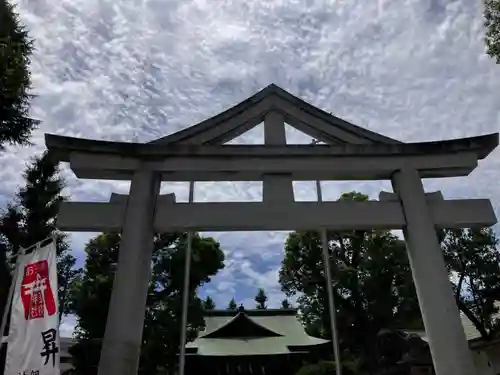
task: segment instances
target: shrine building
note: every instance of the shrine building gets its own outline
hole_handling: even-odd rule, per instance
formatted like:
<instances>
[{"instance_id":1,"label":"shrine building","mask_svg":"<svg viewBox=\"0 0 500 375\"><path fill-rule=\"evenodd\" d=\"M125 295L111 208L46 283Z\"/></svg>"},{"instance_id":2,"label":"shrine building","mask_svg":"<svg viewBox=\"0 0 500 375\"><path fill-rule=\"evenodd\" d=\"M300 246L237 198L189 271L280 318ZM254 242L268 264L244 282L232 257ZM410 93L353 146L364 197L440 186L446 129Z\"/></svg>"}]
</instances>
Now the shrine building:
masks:
<instances>
[{"instance_id":1,"label":"shrine building","mask_svg":"<svg viewBox=\"0 0 500 375\"><path fill-rule=\"evenodd\" d=\"M304 362L313 362L328 355L331 350L330 341L312 337L307 335L297 318L295 309L279 309L245 310L242 306L237 310L214 310L205 312L205 330L201 332L196 340L186 345L186 374L225 375L236 375L292 374L298 371Z\"/></svg>"}]
</instances>

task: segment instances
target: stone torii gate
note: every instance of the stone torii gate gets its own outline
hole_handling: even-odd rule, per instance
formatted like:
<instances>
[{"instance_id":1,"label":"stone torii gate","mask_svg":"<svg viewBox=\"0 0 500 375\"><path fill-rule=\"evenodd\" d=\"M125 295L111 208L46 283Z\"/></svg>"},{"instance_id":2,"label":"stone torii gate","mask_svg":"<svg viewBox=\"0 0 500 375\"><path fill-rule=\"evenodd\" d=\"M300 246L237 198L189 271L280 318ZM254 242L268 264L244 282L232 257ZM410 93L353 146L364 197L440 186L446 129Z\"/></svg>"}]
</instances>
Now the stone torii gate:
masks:
<instances>
[{"instance_id":1,"label":"stone torii gate","mask_svg":"<svg viewBox=\"0 0 500 375\"><path fill-rule=\"evenodd\" d=\"M58 228L67 231L121 231L122 239L99 368L99 375L133 375L137 374L154 232L189 231L306 230L403 229L415 285L437 375L472 375L475 371L436 235L436 228L462 228L493 225L497 220L488 199L444 200L440 193L425 194L421 178L467 176L498 144L498 134L470 138L424 143L403 143L358 127L326 113L297 98L273 84L238 105L197 125L147 144L112 142L46 135L46 146L60 162L68 162L77 177L88 179L131 180L130 193L126 196L113 195L109 203L64 202L60 209ZM160 181L252 181L263 180L263 202L246 203L177 203L173 194L159 196ZM392 180L394 193L382 193L378 201L358 202L294 202L292 180ZM233 146L223 144L264 121L265 145ZM328 145L285 145L285 122L319 140Z\"/></svg>"}]
</instances>

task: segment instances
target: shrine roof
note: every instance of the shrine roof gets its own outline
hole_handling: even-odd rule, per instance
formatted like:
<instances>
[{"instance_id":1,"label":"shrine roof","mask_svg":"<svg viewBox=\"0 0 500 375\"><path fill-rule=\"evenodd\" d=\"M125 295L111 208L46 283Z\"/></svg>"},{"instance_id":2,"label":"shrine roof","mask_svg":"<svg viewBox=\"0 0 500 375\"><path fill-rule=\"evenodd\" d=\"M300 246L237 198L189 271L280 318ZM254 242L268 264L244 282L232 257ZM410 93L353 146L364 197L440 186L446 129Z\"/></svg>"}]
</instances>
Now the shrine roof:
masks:
<instances>
[{"instance_id":1,"label":"shrine roof","mask_svg":"<svg viewBox=\"0 0 500 375\"><path fill-rule=\"evenodd\" d=\"M329 341L308 336L296 316L296 309L267 309L265 310L249 310L239 311L218 310L207 312L205 316L205 329L196 340L186 345L188 353L206 356L230 356L253 355L276 355L305 350L309 347L327 343ZM245 320L249 320L257 327L261 327L274 334L263 333L261 329L256 329L260 335L233 337L224 337L219 333L224 332L228 333L231 325L238 322L242 323Z\"/></svg>"}]
</instances>

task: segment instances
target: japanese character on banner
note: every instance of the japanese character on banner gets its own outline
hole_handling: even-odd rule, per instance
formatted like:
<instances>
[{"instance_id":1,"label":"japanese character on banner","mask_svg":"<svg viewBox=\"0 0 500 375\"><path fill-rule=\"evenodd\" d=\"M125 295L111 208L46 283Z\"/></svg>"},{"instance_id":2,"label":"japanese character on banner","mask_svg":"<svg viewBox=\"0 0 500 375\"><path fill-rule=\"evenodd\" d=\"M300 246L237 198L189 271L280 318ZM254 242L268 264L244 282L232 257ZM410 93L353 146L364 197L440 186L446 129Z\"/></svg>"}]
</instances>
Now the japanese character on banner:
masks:
<instances>
[{"instance_id":1,"label":"japanese character on banner","mask_svg":"<svg viewBox=\"0 0 500 375\"><path fill-rule=\"evenodd\" d=\"M55 314L57 310L54 294L51 288L49 277L48 260L42 260L26 265L24 271L21 288L21 296L26 320L30 320L44 317L46 312L49 317Z\"/></svg>"},{"instance_id":2,"label":"japanese character on banner","mask_svg":"<svg viewBox=\"0 0 500 375\"><path fill-rule=\"evenodd\" d=\"M54 368L56 361L56 354L60 351L56 343L57 335L57 331L54 329L49 329L41 333L44 346L43 347L43 351L39 354L46 359L45 360L44 365L48 365L47 364L50 358L52 358L52 364Z\"/></svg>"}]
</instances>

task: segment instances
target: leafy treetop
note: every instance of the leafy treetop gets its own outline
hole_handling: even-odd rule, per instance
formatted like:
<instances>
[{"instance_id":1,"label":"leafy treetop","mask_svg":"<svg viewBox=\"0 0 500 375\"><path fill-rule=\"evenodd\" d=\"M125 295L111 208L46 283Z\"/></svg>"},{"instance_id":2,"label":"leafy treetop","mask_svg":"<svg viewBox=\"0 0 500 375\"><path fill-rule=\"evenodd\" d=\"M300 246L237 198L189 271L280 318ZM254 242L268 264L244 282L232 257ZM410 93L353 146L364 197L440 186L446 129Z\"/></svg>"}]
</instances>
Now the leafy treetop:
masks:
<instances>
[{"instance_id":1,"label":"leafy treetop","mask_svg":"<svg viewBox=\"0 0 500 375\"><path fill-rule=\"evenodd\" d=\"M31 81L29 69L30 58L33 48L32 42L29 38L26 29L21 24L13 6L6 0L0 0L0 126L0 150L4 149L4 144L21 145L28 145L31 133L40 122L29 117L29 106L31 97L28 93L31 86Z\"/></svg>"},{"instance_id":2,"label":"leafy treetop","mask_svg":"<svg viewBox=\"0 0 500 375\"><path fill-rule=\"evenodd\" d=\"M488 55L495 59L497 64L500 64L500 0L485 0L484 3L485 8L484 9L485 24L486 30L485 41Z\"/></svg>"},{"instance_id":3,"label":"leafy treetop","mask_svg":"<svg viewBox=\"0 0 500 375\"><path fill-rule=\"evenodd\" d=\"M234 297L233 297L228 304L228 305L227 309L230 310L236 310L238 306L237 305L236 301L235 301Z\"/></svg>"},{"instance_id":4,"label":"leafy treetop","mask_svg":"<svg viewBox=\"0 0 500 375\"><path fill-rule=\"evenodd\" d=\"M292 308L292 307L289 301L286 298L281 301L281 308L284 309L288 309Z\"/></svg>"},{"instance_id":5,"label":"leafy treetop","mask_svg":"<svg viewBox=\"0 0 500 375\"><path fill-rule=\"evenodd\" d=\"M266 303L268 299L267 295L264 289L263 288L259 288L257 294L254 299L256 303L256 308L259 309L267 309L267 307Z\"/></svg>"},{"instance_id":6,"label":"leafy treetop","mask_svg":"<svg viewBox=\"0 0 500 375\"><path fill-rule=\"evenodd\" d=\"M209 296L207 296L205 300L203 302L203 309L206 310L214 310L216 306L214 300Z\"/></svg>"}]
</instances>

